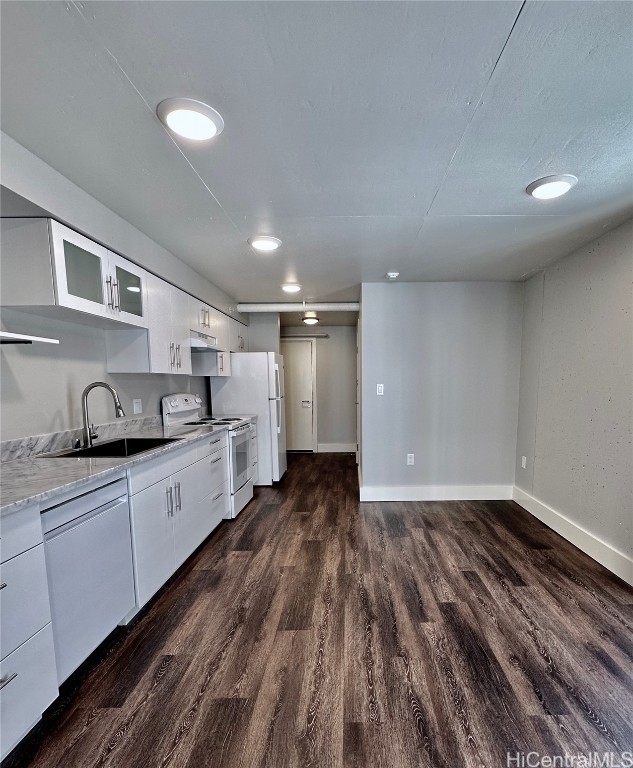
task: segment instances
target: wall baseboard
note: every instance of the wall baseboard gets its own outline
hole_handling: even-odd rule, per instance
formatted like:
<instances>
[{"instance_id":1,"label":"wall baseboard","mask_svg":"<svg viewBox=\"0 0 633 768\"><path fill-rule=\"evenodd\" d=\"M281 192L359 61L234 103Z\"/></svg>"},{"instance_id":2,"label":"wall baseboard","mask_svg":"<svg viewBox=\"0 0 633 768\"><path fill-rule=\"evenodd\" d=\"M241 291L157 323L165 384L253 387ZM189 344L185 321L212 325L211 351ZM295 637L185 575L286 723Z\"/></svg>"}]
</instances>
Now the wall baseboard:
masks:
<instances>
[{"instance_id":1,"label":"wall baseboard","mask_svg":"<svg viewBox=\"0 0 633 768\"><path fill-rule=\"evenodd\" d=\"M347 453L352 453L356 451L356 443L318 443L318 453L329 453L333 452L336 453L340 452Z\"/></svg>"},{"instance_id":2,"label":"wall baseboard","mask_svg":"<svg viewBox=\"0 0 633 768\"><path fill-rule=\"evenodd\" d=\"M617 550L571 520L521 489L515 486L512 495L513 500L542 522L547 525L586 554L629 584L633 586L633 559L624 553Z\"/></svg>"},{"instance_id":3,"label":"wall baseboard","mask_svg":"<svg viewBox=\"0 0 633 768\"><path fill-rule=\"evenodd\" d=\"M437 501L460 500L511 500L513 496L513 485L486 485L414 486L360 486L360 501Z\"/></svg>"}]
</instances>

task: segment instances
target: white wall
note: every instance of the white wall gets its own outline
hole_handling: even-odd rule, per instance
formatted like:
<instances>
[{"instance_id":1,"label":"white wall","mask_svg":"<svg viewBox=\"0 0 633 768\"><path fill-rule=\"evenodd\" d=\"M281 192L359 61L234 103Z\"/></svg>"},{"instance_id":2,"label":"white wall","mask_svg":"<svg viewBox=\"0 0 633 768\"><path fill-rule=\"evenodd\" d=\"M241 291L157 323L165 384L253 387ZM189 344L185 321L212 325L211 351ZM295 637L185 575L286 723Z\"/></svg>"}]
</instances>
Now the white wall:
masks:
<instances>
[{"instance_id":1,"label":"white wall","mask_svg":"<svg viewBox=\"0 0 633 768\"><path fill-rule=\"evenodd\" d=\"M200 393L206 401L206 379L181 375L131 374L110 375L106 371L105 331L79 323L46 319L13 310L2 310L2 328L6 330L58 338L61 344L0 345L0 393L0 439L4 440L77 428L81 427L81 394L86 385L95 381L106 381L116 388L127 416L133 416L132 399L141 397L145 416L160 414L160 398L166 394L183 391ZM111 396L104 390L94 390L89 396L89 410L92 421L97 424L112 421L115 417Z\"/></svg>"},{"instance_id":2,"label":"white wall","mask_svg":"<svg viewBox=\"0 0 633 768\"><path fill-rule=\"evenodd\" d=\"M531 279L526 285L516 472L517 500L559 532L633 584L633 309L632 302L633 258L633 225L630 221L546 269L544 273ZM521 456L527 457L527 469L521 469Z\"/></svg>"},{"instance_id":3,"label":"white wall","mask_svg":"<svg viewBox=\"0 0 633 768\"><path fill-rule=\"evenodd\" d=\"M280 349L280 322L279 313L251 313L249 317L249 351L254 352L272 352L279 353Z\"/></svg>"},{"instance_id":4,"label":"white wall","mask_svg":"<svg viewBox=\"0 0 633 768\"><path fill-rule=\"evenodd\" d=\"M330 338L320 338L316 339L317 381L317 436L319 452L354 452L356 445L356 326L327 326L319 328L319 332L326 332ZM315 331L304 327L283 327L282 336L287 333L309 336Z\"/></svg>"},{"instance_id":5,"label":"white wall","mask_svg":"<svg viewBox=\"0 0 633 768\"><path fill-rule=\"evenodd\" d=\"M455 498L510 498L514 479L520 359L523 286L517 283L413 283L405 284L362 284L362 398L361 499L401 500ZM409 453L415 454L415 466L405 465ZM376 388L379 383L384 385L384 396L377 396Z\"/></svg>"}]
</instances>

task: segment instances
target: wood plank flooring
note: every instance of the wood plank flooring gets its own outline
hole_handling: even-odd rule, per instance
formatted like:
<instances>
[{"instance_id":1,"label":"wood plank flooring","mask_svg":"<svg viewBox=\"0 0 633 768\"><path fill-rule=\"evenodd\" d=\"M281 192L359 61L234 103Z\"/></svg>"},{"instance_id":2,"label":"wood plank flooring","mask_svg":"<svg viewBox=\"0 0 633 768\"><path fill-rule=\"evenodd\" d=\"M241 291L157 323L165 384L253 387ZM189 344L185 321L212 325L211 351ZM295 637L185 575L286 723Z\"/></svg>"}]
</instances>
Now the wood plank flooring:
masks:
<instances>
[{"instance_id":1,"label":"wood plank flooring","mask_svg":"<svg viewBox=\"0 0 633 768\"><path fill-rule=\"evenodd\" d=\"M511 502L358 503L356 465L348 454L290 455L288 473L278 487L262 489L237 520L224 523L164 589L132 627L118 630L68 683L40 726L4 763L12 768L293 768L301 766L320 768L493 768L507 766L507 753L573 754L633 751L633 590Z\"/></svg>"}]
</instances>

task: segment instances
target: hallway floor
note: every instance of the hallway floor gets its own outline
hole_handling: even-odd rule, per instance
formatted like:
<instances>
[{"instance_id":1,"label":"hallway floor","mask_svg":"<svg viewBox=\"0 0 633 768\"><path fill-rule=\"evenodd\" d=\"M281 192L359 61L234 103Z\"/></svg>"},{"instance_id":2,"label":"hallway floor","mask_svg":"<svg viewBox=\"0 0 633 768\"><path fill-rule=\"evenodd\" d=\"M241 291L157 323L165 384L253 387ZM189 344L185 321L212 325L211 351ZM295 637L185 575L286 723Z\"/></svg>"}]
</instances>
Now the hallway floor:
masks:
<instances>
[{"instance_id":1,"label":"hallway floor","mask_svg":"<svg viewBox=\"0 0 633 768\"><path fill-rule=\"evenodd\" d=\"M348 454L290 455L288 472L278 487L261 489L237 520L223 523L131 627L118 630L71 679L41 724L5 764L38 768L290 768L308 766L319 768L503 768L522 751L550 755L633 751L633 590L511 502L358 503L357 466Z\"/></svg>"}]
</instances>

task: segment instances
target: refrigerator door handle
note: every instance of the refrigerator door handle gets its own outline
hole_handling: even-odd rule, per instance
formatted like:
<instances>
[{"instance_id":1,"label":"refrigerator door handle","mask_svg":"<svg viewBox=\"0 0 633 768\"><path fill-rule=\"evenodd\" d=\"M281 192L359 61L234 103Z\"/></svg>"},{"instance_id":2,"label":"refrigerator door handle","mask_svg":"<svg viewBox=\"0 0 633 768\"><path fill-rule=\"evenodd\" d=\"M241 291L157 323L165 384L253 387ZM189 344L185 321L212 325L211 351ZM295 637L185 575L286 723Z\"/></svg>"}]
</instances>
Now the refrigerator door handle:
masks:
<instances>
[{"instance_id":1,"label":"refrigerator door handle","mask_svg":"<svg viewBox=\"0 0 633 768\"><path fill-rule=\"evenodd\" d=\"M277 415L277 433L280 434L281 432L281 399L277 399L276 401Z\"/></svg>"},{"instance_id":2,"label":"refrigerator door handle","mask_svg":"<svg viewBox=\"0 0 633 768\"><path fill-rule=\"evenodd\" d=\"M275 398L280 398L281 396L280 376L279 372L279 368L278 364L275 364L275 385L276 389L275 394Z\"/></svg>"}]
</instances>

